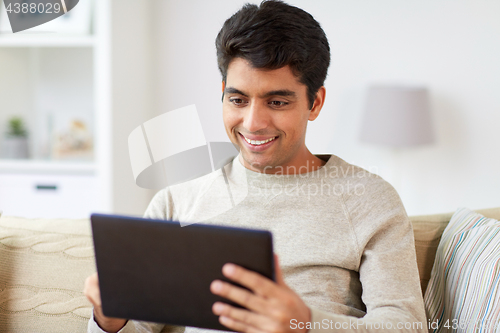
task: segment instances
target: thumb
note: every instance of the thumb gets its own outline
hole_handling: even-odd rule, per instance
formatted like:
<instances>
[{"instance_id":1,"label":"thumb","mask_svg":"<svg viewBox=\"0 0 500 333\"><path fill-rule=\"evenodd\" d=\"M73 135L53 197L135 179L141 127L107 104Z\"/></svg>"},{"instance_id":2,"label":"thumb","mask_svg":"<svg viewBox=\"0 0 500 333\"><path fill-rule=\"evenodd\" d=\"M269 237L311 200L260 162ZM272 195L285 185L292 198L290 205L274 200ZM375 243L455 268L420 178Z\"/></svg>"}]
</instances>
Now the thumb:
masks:
<instances>
[{"instance_id":1,"label":"thumb","mask_svg":"<svg viewBox=\"0 0 500 333\"><path fill-rule=\"evenodd\" d=\"M92 303L94 307L100 307L101 305L101 301L98 277L97 273L94 273L85 280L85 283L83 292L87 299Z\"/></svg>"}]
</instances>

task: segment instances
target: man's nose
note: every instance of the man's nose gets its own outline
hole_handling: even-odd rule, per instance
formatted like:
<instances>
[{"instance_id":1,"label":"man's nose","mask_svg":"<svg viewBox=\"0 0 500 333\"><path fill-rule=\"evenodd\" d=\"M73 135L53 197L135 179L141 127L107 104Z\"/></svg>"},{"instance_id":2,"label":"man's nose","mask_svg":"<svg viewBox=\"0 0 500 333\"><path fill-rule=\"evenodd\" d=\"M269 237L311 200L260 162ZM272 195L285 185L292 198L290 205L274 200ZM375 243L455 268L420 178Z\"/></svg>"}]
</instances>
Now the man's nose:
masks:
<instances>
[{"instance_id":1,"label":"man's nose","mask_svg":"<svg viewBox=\"0 0 500 333\"><path fill-rule=\"evenodd\" d=\"M252 102L250 106L246 109L244 116L243 126L248 132L253 133L263 129L267 128L269 123L269 116L267 108L259 103Z\"/></svg>"}]
</instances>

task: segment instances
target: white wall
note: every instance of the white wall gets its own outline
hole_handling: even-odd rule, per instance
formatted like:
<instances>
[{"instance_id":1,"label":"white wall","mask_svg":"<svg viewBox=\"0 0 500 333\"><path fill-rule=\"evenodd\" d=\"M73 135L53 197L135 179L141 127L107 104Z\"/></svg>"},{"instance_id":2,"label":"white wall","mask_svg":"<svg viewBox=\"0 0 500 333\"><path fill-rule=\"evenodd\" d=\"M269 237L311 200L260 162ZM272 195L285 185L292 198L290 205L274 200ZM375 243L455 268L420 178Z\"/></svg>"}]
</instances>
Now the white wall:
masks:
<instances>
[{"instance_id":1,"label":"white wall","mask_svg":"<svg viewBox=\"0 0 500 333\"><path fill-rule=\"evenodd\" d=\"M375 1L313 1L308 7L322 23L328 35L332 51L332 62L327 83L330 99L325 107L322 121L310 125L308 142L313 149L335 153L347 160L366 166L375 166L390 180L393 164L391 152L381 148L358 144L357 138L366 84L373 82L395 82L422 83L430 87L437 137L437 145L401 152L399 163L402 181L401 196L409 214L422 214L456 210L459 205L476 208L500 206L500 37L500 2L491 0L444 1L414 0L400 1L379 0Z\"/></svg>"},{"instance_id":2,"label":"white wall","mask_svg":"<svg viewBox=\"0 0 500 333\"><path fill-rule=\"evenodd\" d=\"M141 188L136 185L133 176L128 150L128 136L136 127L152 117L153 101L152 88L153 84L151 74L153 69L152 60L152 53L154 49L152 45L153 34L151 18L152 14L152 0L114 0L112 4L112 71L113 93L112 97L113 107L113 212L121 214L136 215L142 216L154 193L150 190Z\"/></svg>"},{"instance_id":3,"label":"white wall","mask_svg":"<svg viewBox=\"0 0 500 333\"><path fill-rule=\"evenodd\" d=\"M307 145L313 153L333 153L348 161L376 171L391 182L395 164L400 166L401 180L400 193L409 215L454 211L458 206L481 208L500 205L500 20L500 2L496 0L376 0L291 0L288 2L309 11L322 25L329 39L332 55L332 62L326 83L327 100L319 118L308 126ZM217 69L214 42L217 33L225 20L247 1L233 0L208 1L204 0L177 1L154 0L151 20L153 28L152 52L153 114L157 115L188 104L196 103L208 140L226 140L221 117L221 79ZM360 144L357 139L366 86L373 82L393 82L426 84L430 89L438 142L433 146L402 151L396 164L389 149Z\"/></svg>"}]
</instances>

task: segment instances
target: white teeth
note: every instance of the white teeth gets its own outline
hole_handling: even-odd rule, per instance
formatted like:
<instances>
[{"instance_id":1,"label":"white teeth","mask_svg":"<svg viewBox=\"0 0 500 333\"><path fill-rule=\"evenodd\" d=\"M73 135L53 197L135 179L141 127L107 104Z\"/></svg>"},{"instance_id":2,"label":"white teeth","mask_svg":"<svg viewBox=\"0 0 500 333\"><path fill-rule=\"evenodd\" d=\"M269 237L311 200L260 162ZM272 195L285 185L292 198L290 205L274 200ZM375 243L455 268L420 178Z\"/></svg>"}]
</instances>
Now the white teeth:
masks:
<instances>
[{"instance_id":1,"label":"white teeth","mask_svg":"<svg viewBox=\"0 0 500 333\"><path fill-rule=\"evenodd\" d=\"M261 145L265 143L269 142L275 139L275 137L267 139L268 140L261 141L255 140L251 140L245 137L244 137L247 142L252 144L253 145Z\"/></svg>"}]
</instances>

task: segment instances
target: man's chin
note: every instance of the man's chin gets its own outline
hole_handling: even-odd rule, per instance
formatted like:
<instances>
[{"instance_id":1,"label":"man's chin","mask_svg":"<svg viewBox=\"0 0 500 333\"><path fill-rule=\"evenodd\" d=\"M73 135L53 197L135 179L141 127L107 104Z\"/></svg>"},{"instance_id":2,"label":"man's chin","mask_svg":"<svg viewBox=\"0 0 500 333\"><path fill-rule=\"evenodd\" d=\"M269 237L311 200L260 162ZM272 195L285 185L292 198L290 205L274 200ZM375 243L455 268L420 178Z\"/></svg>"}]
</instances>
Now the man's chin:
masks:
<instances>
[{"instance_id":1,"label":"man's chin","mask_svg":"<svg viewBox=\"0 0 500 333\"><path fill-rule=\"evenodd\" d=\"M272 170L275 166L274 158L270 158L259 154L251 153L240 151L241 153L242 160L239 160L248 168L252 170L257 170L261 172L265 172L267 170Z\"/></svg>"}]
</instances>

